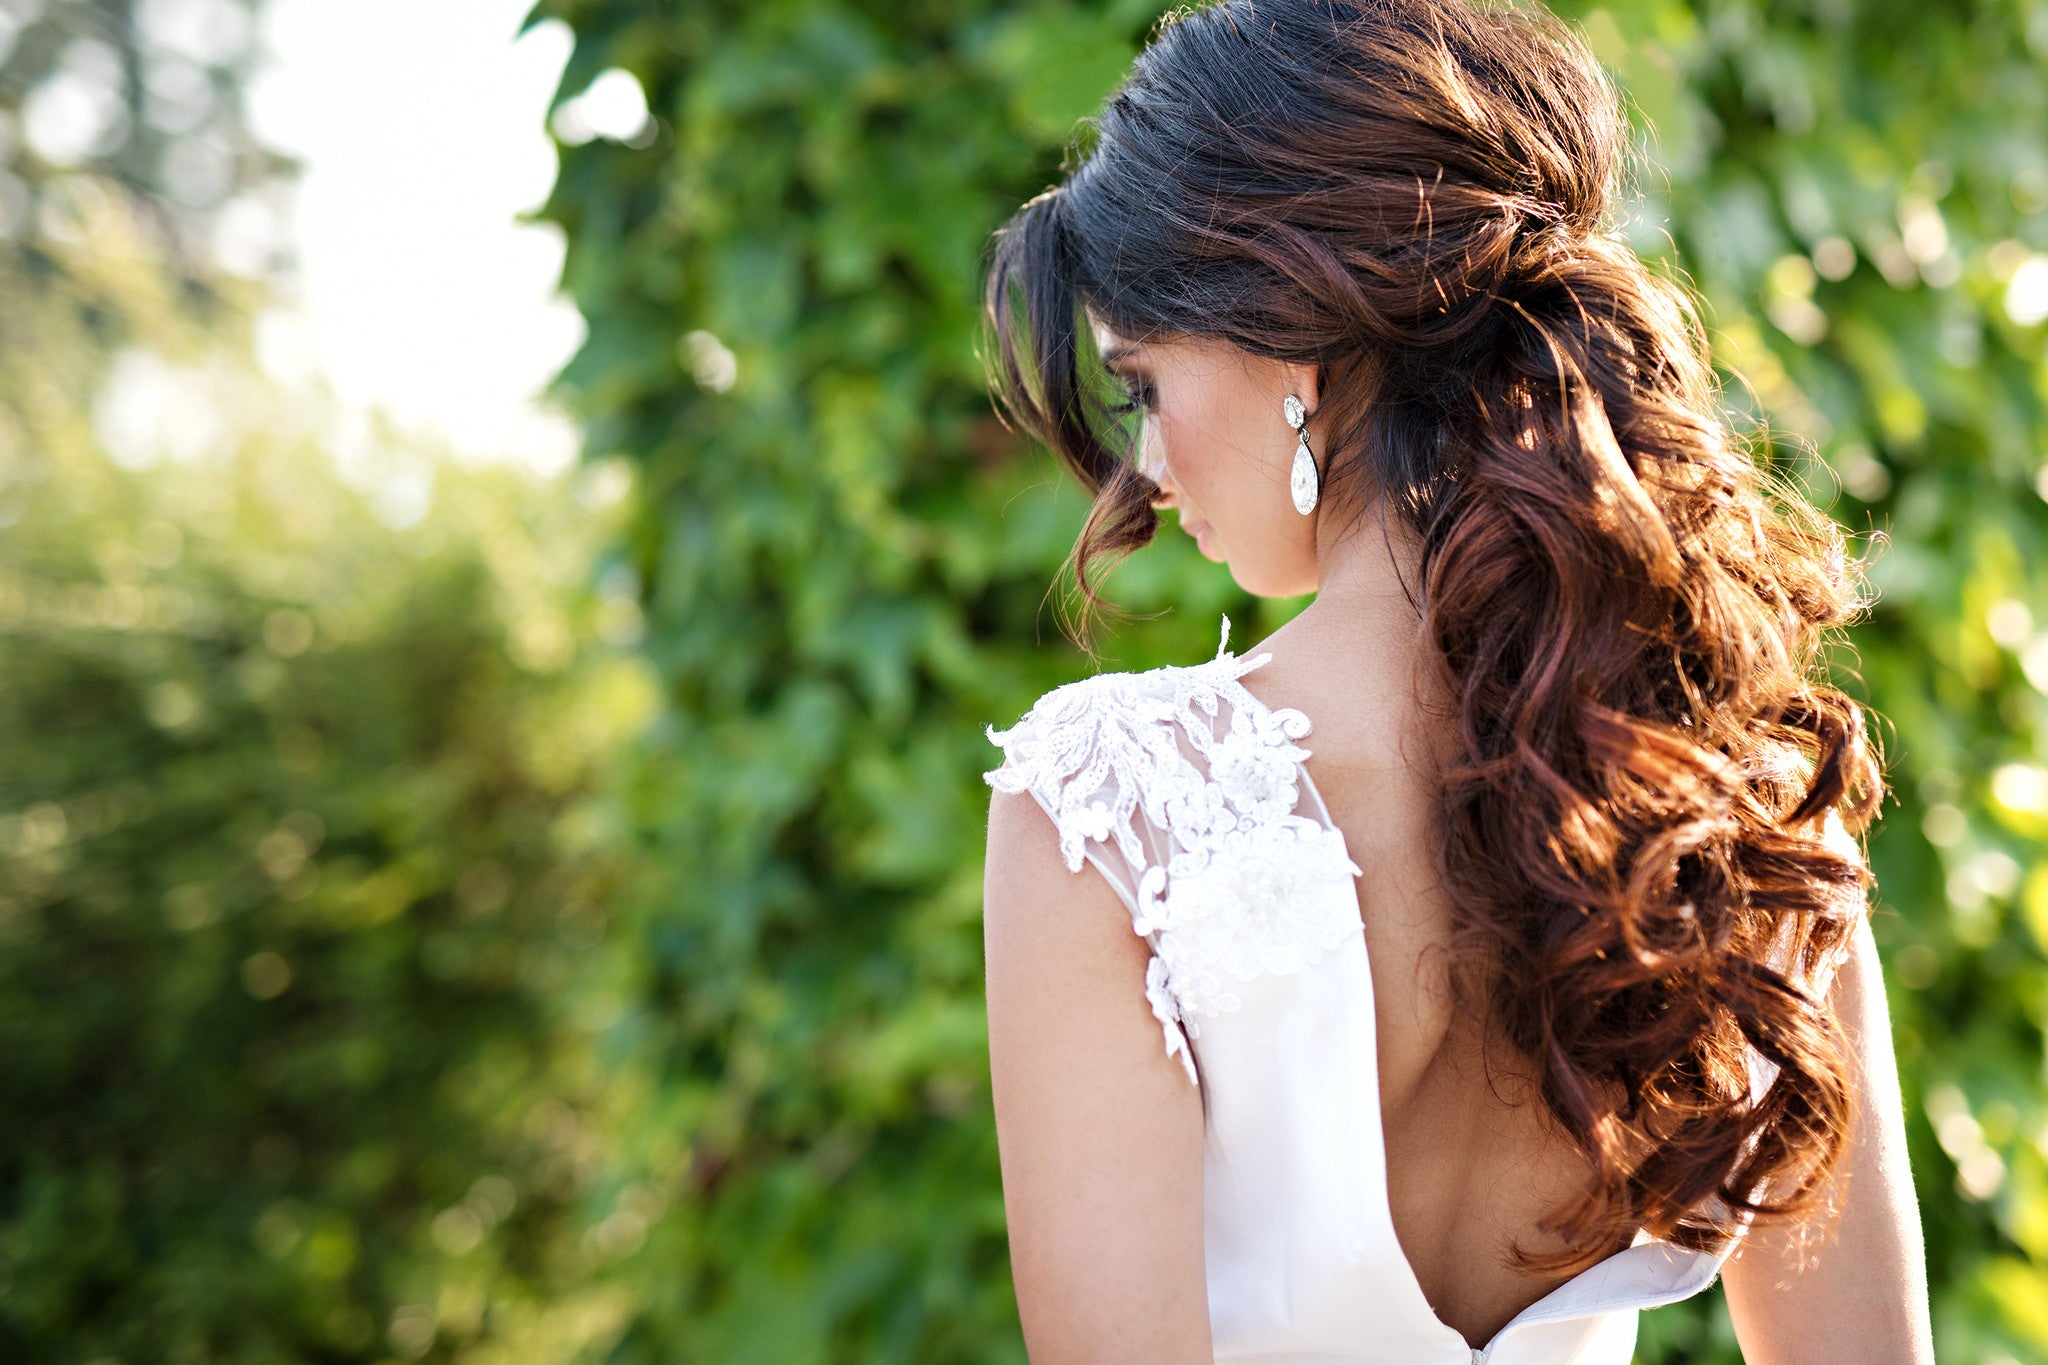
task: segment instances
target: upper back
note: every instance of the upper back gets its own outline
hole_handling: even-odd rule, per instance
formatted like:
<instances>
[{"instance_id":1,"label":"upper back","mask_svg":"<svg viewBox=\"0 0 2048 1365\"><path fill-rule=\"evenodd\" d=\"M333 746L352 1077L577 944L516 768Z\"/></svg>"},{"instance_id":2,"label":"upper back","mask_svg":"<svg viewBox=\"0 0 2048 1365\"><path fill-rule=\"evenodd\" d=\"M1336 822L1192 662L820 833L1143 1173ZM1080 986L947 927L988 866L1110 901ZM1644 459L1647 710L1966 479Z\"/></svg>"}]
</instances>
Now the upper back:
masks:
<instances>
[{"instance_id":1,"label":"upper back","mask_svg":"<svg viewBox=\"0 0 2048 1365\"><path fill-rule=\"evenodd\" d=\"M1304 769L1362 870L1356 888L1372 983L1381 1116L1392 1221L1417 1279L1440 1317L1481 1341L1568 1277L1532 1277L1509 1266L1511 1250L1550 1251L1562 1245L1541 1228L1546 1219L1584 1190L1592 1165L1553 1122L1538 1092L1533 1063L1507 1049L1477 1010L1456 1000L1449 981L1457 921L1440 863L1440 771L1452 733L1447 704L1405 641L1380 641L1370 650L1349 649L1325 632L1282 629L1259 647L1271 660L1244 681L1261 703L1289 705L1312 717L1315 739Z\"/></svg>"}]
</instances>

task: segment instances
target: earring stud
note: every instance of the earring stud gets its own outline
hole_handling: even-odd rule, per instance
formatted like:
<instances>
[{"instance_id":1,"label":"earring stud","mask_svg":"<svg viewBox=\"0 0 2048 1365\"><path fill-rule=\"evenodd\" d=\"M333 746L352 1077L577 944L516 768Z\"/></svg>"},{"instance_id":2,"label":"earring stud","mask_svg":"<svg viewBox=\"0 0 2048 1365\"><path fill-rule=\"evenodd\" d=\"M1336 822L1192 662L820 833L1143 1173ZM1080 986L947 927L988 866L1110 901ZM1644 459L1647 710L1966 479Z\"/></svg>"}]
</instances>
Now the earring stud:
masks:
<instances>
[{"instance_id":1,"label":"earring stud","mask_svg":"<svg viewBox=\"0 0 2048 1365\"><path fill-rule=\"evenodd\" d=\"M1320 488L1320 473L1308 443L1306 428L1307 413L1297 395L1289 394L1284 398L1283 409L1288 424L1297 434L1299 440L1291 471L1291 492L1296 511L1305 516L1312 513L1318 501Z\"/></svg>"}]
</instances>

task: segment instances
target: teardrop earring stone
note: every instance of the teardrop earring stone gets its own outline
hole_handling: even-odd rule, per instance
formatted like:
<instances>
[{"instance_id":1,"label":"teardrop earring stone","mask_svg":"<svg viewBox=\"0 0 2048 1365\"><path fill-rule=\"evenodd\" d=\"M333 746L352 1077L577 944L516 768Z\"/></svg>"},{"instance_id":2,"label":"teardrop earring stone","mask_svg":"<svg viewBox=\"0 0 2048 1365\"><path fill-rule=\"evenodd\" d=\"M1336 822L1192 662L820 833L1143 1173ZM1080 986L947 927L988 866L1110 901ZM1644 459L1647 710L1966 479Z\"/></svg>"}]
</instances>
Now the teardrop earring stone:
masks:
<instances>
[{"instance_id":1,"label":"teardrop earring stone","mask_svg":"<svg viewBox=\"0 0 2048 1365\"><path fill-rule=\"evenodd\" d=\"M1319 495L1319 473L1304 434L1295 454L1291 472L1291 488L1293 503L1299 513L1305 516L1314 511Z\"/></svg>"}]
</instances>

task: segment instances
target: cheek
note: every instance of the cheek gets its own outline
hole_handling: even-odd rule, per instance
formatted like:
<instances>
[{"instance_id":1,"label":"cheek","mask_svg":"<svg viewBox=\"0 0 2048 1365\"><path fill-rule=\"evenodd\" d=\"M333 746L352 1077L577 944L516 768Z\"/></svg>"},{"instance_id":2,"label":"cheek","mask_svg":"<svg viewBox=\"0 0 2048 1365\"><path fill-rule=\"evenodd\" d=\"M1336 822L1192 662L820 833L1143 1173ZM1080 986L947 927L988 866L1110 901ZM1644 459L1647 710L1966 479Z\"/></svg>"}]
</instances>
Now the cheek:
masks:
<instances>
[{"instance_id":1,"label":"cheek","mask_svg":"<svg viewBox=\"0 0 2048 1365\"><path fill-rule=\"evenodd\" d=\"M1163 393L1156 434L1184 505L1215 534L1204 553L1227 562L1234 579L1246 590L1258 596L1291 596L1314 589L1313 523L1294 510L1289 484L1294 438L1277 409L1265 428L1258 424L1258 396L1215 381Z\"/></svg>"},{"instance_id":2,"label":"cheek","mask_svg":"<svg viewBox=\"0 0 2048 1365\"><path fill-rule=\"evenodd\" d=\"M1248 404L1221 384L1189 385L1189 390L1172 396L1181 401L1163 403L1159 420L1159 439L1174 478L1184 496L1210 524L1223 532L1232 549L1247 548L1266 537L1274 497L1286 504L1286 485L1273 470L1271 456L1247 416Z\"/></svg>"},{"instance_id":3,"label":"cheek","mask_svg":"<svg viewBox=\"0 0 2048 1365\"><path fill-rule=\"evenodd\" d=\"M1158 420L1159 440L1173 477L1184 497L1214 525L1219 517L1231 521L1233 509L1241 503L1253 462L1232 426L1226 405L1219 404L1198 385L1163 402Z\"/></svg>"}]
</instances>

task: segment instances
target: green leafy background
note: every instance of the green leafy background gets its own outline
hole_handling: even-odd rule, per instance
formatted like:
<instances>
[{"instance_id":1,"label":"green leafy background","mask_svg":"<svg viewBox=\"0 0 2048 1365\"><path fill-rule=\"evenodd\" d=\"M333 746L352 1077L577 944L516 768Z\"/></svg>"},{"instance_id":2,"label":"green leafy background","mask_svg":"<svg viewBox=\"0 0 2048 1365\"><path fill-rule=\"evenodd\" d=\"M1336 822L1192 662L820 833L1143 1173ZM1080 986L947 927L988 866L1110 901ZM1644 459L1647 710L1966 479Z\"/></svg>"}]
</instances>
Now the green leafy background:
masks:
<instances>
[{"instance_id":1,"label":"green leafy background","mask_svg":"<svg viewBox=\"0 0 2048 1365\"><path fill-rule=\"evenodd\" d=\"M50 167L8 137L0 206L0 852L0 1357L31 1360L1020 1361L986 1088L978 924L986 725L1094 666L1058 636L1047 590L1086 507L991 417L975 352L975 290L989 230L1060 173L1067 143L1159 17L1154 3L542 0L576 35L563 98L615 67L639 79L656 119L652 137L569 146L545 216L568 234L565 283L591 330L557 385L588 435L585 466L558 481L463 468L393 432L348 455L255 376L244 334L262 285L221 272L203 249L212 214L290 171L248 143L211 202L165 177L145 106L85 164ZM1632 98L1646 146L1623 230L1703 293L1734 406L1769 426L1772 460L1870 547L1879 605L1836 657L1842 682L1877 708L1896 796L1871 844L1943 1360L2048 1360L2048 632L2048 414L2048 4L1814 2L1566 5ZM1301 605L1252 601L1174 536L1119 569L1113 592L1137 616L1104 643L1109 668L1207 658L1225 611L1244 646ZM230 415L202 451L150 461L116 448L94 403L113 367L156 363ZM126 0L71 1L15 26L0 73L9 121L82 33L146 72ZM1725 1310L1713 1295L1645 1315L1642 1361L1734 1361ZM220 127L239 130L238 68L217 72Z\"/></svg>"}]
</instances>

